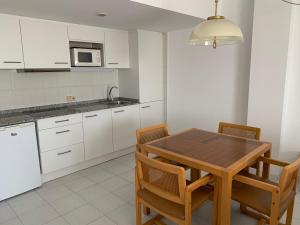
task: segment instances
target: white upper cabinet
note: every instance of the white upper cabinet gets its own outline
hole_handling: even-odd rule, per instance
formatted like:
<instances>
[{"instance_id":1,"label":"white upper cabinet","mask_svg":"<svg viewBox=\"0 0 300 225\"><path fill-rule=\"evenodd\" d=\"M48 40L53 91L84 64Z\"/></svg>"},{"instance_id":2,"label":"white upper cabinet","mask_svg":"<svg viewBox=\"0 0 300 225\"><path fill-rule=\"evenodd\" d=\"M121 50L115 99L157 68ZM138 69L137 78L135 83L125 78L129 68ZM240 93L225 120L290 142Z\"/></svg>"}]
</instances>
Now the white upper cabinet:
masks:
<instances>
[{"instance_id":1,"label":"white upper cabinet","mask_svg":"<svg viewBox=\"0 0 300 225\"><path fill-rule=\"evenodd\" d=\"M106 30L105 33L105 64L107 68L128 68L130 67L129 58L129 46L128 33L127 31L119 30Z\"/></svg>"},{"instance_id":2,"label":"white upper cabinet","mask_svg":"<svg viewBox=\"0 0 300 225\"><path fill-rule=\"evenodd\" d=\"M78 41L96 43L104 43L104 29L96 27L90 26L78 25L74 24L70 24L69 26L68 24L68 32L69 40L72 41Z\"/></svg>"},{"instance_id":3,"label":"white upper cabinet","mask_svg":"<svg viewBox=\"0 0 300 225\"><path fill-rule=\"evenodd\" d=\"M140 128L140 126L139 105L135 105L131 106L128 106L112 109L113 131L113 137L114 151L122 150L135 145L136 143L136 130Z\"/></svg>"},{"instance_id":4,"label":"white upper cabinet","mask_svg":"<svg viewBox=\"0 0 300 225\"><path fill-rule=\"evenodd\" d=\"M140 107L140 114L141 124L141 128L143 128L151 126L165 122L164 121L164 106L162 101L156 101L158 102L153 102L141 104Z\"/></svg>"},{"instance_id":5,"label":"white upper cabinet","mask_svg":"<svg viewBox=\"0 0 300 225\"><path fill-rule=\"evenodd\" d=\"M21 29L23 45L25 68L45 69L46 68L70 68L70 63L69 42L67 32L67 25L59 23L44 21L25 19L21 19Z\"/></svg>"},{"instance_id":6,"label":"white upper cabinet","mask_svg":"<svg viewBox=\"0 0 300 225\"><path fill-rule=\"evenodd\" d=\"M163 100L163 37L162 33L159 33L150 31L138 30L138 41L139 73L139 86L140 102L144 103L145 102L159 101Z\"/></svg>"},{"instance_id":7,"label":"white upper cabinet","mask_svg":"<svg viewBox=\"0 0 300 225\"><path fill-rule=\"evenodd\" d=\"M1 29L0 42L0 69L19 69L24 68L22 49L22 46L20 30L19 18L12 16L4 15L0 15L0 25Z\"/></svg>"},{"instance_id":8,"label":"white upper cabinet","mask_svg":"<svg viewBox=\"0 0 300 225\"><path fill-rule=\"evenodd\" d=\"M84 141L85 149L85 160L92 159L113 152L112 128L112 120L111 109L84 113L83 116Z\"/></svg>"}]
</instances>

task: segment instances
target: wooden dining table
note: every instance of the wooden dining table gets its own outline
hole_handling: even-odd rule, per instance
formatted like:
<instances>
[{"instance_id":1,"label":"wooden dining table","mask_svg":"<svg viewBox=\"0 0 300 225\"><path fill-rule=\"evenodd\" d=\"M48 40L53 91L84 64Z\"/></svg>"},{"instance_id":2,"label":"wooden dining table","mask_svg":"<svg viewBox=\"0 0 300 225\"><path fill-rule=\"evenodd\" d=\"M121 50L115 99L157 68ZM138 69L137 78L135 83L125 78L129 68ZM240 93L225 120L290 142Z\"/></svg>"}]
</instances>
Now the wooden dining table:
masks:
<instances>
[{"instance_id":1,"label":"wooden dining table","mask_svg":"<svg viewBox=\"0 0 300 225\"><path fill-rule=\"evenodd\" d=\"M146 154L151 153L162 157L188 166L193 169L205 171L214 175L215 177L215 191L217 191L216 198L214 221L215 225L231 225L231 197L233 177L241 171L253 164L260 156L271 157L271 143L253 140L196 129L191 129L181 133L173 135L154 141L148 143L141 146L142 152ZM268 178L270 169L268 164L264 164L262 174L264 178Z\"/></svg>"}]
</instances>

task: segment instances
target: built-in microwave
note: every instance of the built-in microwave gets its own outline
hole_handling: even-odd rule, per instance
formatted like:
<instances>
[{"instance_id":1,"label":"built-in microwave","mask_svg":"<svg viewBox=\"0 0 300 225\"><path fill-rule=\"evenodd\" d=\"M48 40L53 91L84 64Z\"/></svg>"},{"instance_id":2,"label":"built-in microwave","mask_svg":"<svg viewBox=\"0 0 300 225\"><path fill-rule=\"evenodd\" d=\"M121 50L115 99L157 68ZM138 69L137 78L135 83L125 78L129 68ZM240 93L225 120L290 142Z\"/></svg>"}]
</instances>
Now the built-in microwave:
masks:
<instances>
[{"instance_id":1,"label":"built-in microwave","mask_svg":"<svg viewBox=\"0 0 300 225\"><path fill-rule=\"evenodd\" d=\"M71 48L71 65L74 67L101 67L102 65L102 58L101 49L96 49L78 48Z\"/></svg>"}]
</instances>

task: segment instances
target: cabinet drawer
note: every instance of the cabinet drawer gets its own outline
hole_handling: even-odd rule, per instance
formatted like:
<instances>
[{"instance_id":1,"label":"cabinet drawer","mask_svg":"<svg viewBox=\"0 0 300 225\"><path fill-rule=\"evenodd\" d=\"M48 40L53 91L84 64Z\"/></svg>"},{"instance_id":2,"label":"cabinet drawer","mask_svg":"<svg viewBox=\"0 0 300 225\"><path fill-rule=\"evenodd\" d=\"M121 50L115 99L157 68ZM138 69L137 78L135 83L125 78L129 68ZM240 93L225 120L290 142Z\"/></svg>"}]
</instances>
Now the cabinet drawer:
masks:
<instances>
[{"instance_id":1,"label":"cabinet drawer","mask_svg":"<svg viewBox=\"0 0 300 225\"><path fill-rule=\"evenodd\" d=\"M38 129L41 130L46 129L63 126L82 122L82 114L80 113L78 114L73 114L65 116L62 116L50 118L38 120Z\"/></svg>"},{"instance_id":2,"label":"cabinet drawer","mask_svg":"<svg viewBox=\"0 0 300 225\"><path fill-rule=\"evenodd\" d=\"M39 131L39 139L40 151L43 152L58 148L75 144L83 142L83 133L82 124L80 123L81 124L77 124L66 126L60 127L44 130Z\"/></svg>"},{"instance_id":3,"label":"cabinet drawer","mask_svg":"<svg viewBox=\"0 0 300 225\"><path fill-rule=\"evenodd\" d=\"M84 150L83 143L78 144L74 145L42 153L41 152L41 156L42 170L44 174L47 173L51 172L64 168L77 164L83 161L84 159Z\"/></svg>"}]
</instances>

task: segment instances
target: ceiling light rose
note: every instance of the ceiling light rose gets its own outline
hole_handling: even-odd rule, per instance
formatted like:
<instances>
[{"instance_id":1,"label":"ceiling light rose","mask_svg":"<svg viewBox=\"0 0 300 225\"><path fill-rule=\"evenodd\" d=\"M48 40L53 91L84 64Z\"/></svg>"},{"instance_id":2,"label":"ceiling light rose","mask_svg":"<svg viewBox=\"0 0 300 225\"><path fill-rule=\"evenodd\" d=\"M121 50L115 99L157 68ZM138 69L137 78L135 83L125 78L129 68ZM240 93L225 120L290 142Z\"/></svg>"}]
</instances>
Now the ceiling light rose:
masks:
<instances>
[{"instance_id":1,"label":"ceiling light rose","mask_svg":"<svg viewBox=\"0 0 300 225\"><path fill-rule=\"evenodd\" d=\"M295 5L300 5L300 0L281 0L284 2Z\"/></svg>"},{"instance_id":2,"label":"ceiling light rose","mask_svg":"<svg viewBox=\"0 0 300 225\"><path fill-rule=\"evenodd\" d=\"M239 27L229 20L225 19L225 17L218 15L218 5L219 1L215 0L215 16L208 17L206 21L202 22L196 27L194 29L191 34L190 39L190 44L195 45L213 46L213 48L217 48L217 46L221 45L225 45L238 43L243 41L243 35L241 30Z\"/></svg>"},{"instance_id":3,"label":"ceiling light rose","mask_svg":"<svg viewBox=\"0 0 300 225\"><path fill-rule=\"evenodd\" d=\"M108 13L104 12L100 12L96 14L98 15L96 16L104 17L108 16Z\"/></svg>"}]
</instances>

